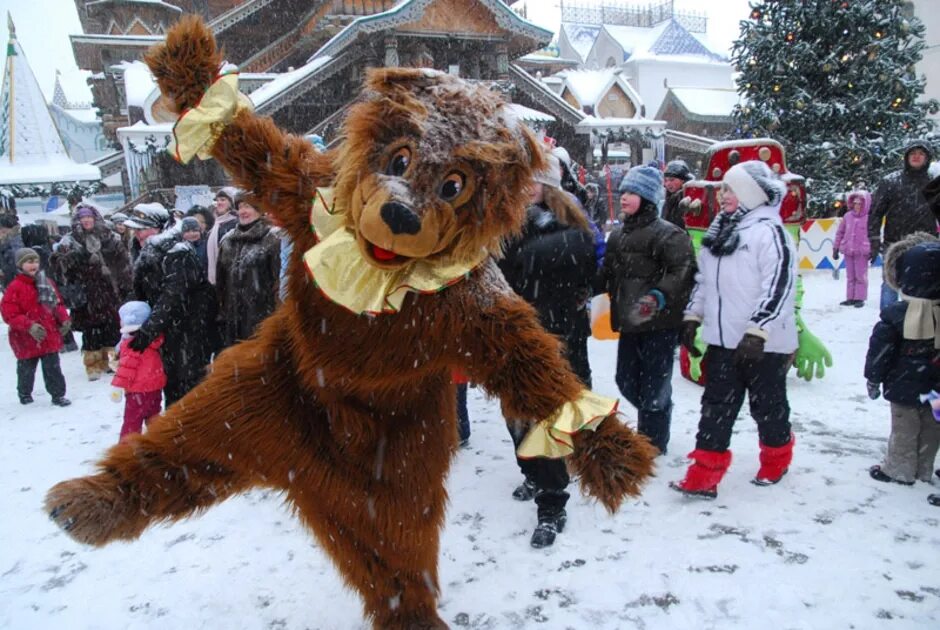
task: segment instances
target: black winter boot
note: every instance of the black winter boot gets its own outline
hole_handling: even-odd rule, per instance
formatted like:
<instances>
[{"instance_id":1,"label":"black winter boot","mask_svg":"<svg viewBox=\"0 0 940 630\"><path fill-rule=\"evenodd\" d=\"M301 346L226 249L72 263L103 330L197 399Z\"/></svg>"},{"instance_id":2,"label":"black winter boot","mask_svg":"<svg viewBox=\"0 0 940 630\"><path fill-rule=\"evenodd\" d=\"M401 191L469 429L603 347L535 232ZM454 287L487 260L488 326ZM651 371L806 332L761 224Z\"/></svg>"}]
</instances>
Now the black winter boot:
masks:
<instances>
[{"instance_id":1,"label":"black winter boot","mask_svg":"<svg viewBox=\"0 0 940 630\"><path fill-rule=\"evenodd\" d=\"M530 543L532 547L538 549L550 546L554 543L557 534L562 532L566 523L566 511L563 510L551 516L540 517L539 522L533 533Z\"/></svg>"},{"instance_id":2,"label":"black winter boot","mask_svg":"<svg viewBox=\"0 0 940 630\"><path fill-rule=\"evenodd\" d=\"M71 401L64 397L58 397L52 399L52 405L60 407L66 407L71 405Z\"/></svg>"},{"instance_id":3,"label":"black winter boot","mask_svg":"<svg viewBox=\"0 0 940 630\"><path fill-rule=\"evenodd\" d=\"M929 504L940 507L940 494L930 494L927 499Z\"/></svg>"},{"instance_id":4,"label":"black winter boot","mask_svg":"<svg viewBox=\"0 0 940 630\"><path fill-rule=\"evenodd\" d=\"M19 400L22 405L27 405L33 403L34 401L33 397L30 395L20 395Z\"/></svg>"},{"instance_id":5,"label":"black winter boot","mask_svg":"<svg viewBox=\"0 0 940 630\"><path fill-rule=\"evenodd\" d=\"M512 496L515 500L522 501L528 501L533 499L537 491L534 482L527 478L526 478L523 483L514 489Z\"/></svg>"}]
</instances>

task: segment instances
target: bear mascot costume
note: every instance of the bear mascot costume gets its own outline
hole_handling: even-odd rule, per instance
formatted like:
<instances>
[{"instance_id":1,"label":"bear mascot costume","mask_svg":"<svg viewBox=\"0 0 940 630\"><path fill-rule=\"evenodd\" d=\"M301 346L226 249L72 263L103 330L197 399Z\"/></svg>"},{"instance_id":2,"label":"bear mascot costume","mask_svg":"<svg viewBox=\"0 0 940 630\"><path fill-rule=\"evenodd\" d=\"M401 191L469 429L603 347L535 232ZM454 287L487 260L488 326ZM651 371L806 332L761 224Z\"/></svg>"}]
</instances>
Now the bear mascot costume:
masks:
<instances>
[{"instance_id":1,"label":"bear mascot costume","mask_svg":"<svg viewBox=\"0 0 940 630\"><path fill-rule=\"evenodd\" d=\"M583 489L612 512L650 476L655 450L617 417L616 403L584 390L563 358L559 341L541 329L535 311L510 289L493 261L504 241L522 228L533 173L545 165L538 141L489 89L436 71L398 68L369 70L363 91L346 118L340 147L323 153L306 140L280 131L269 118L257 117L237 88L237 73L224 66L210 30L196 17L184 17L146 57L167 107L178 116L169 150L183 163L195 156L217 159L255 204L283 225L295 244L289 265L288 297L248 340L223 352L201 384L151 422L147 431L109 449L96 474L59 483L48 492L45 505L53 521L77 541L94 546L138 537L149 524L183 518L253 487L279 488L361 599L371 623L380 628L447 628L436 612L437 561L446 501L445 479L457 442L452 368L458 368L501 401L504 417L530 428L519 456L567 457Z\"/></svg>"}]
</instances>

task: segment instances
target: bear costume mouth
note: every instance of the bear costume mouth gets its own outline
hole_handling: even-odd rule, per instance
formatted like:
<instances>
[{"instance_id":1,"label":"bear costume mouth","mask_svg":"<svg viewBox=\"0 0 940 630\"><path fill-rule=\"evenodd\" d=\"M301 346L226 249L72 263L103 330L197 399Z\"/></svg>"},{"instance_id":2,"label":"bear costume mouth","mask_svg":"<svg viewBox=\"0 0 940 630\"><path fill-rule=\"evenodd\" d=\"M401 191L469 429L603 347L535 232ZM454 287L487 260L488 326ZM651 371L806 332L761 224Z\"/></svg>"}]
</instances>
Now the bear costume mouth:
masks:
<instances>
[{"instance_id":1,"label":"bear costume mouth","mask_svg":"<svg viewBox=\"0 0 940 630\"><path fill-rule=\"evenodd\" d=\"M380 247L359 234L358 239L360 243L361 249L372 264L383 269L396 269L402 267L414 259L413 258L399 254L391 250Z\"/></svg>"}]
</instances>

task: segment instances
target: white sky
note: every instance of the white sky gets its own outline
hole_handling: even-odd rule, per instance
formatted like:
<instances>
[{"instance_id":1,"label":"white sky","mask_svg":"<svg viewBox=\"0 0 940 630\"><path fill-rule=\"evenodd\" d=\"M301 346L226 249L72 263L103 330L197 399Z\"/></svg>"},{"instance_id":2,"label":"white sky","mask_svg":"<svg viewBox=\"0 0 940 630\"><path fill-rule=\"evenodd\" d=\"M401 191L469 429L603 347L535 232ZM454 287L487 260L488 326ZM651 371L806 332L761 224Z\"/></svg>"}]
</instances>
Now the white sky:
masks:
<instances>
[{"instance_id":1,"label":"white sky","mask_svg":"<svg viewBox=\"0 0 940 630\"><path fill-rule=\"evenodd\" d=\"M5 54L8 35L5 22L6 12L11 12L17 31L17 36L47 98L52 96L56 69L61 70L63 86L69 99L81 101L91 101L91 95L76 65L68 35L82 32L74 0L0 0L0 53ZM708 16L708 37L717 47L728 46L737 37L739 20L746 19L749 12L748 0L675 0L675 9L703 12ZM525 0L528 4L530 20L557 33L560 12L558 0ZM603 0L586 0L600 4ZM647 2L636 2L642 6Z\"/></svg>"}]
</instances>

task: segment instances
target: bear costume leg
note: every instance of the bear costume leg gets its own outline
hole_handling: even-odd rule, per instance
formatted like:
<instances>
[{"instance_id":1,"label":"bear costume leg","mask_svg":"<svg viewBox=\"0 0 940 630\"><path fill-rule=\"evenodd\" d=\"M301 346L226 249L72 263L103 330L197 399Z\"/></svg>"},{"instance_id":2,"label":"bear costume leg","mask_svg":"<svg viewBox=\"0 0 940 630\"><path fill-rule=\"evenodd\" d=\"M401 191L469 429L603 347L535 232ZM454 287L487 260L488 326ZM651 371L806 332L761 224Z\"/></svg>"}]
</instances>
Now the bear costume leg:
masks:
<instances>
[{"instance_id":1,"label":"bear costume leg","mask_svg":"<svg viewBox=\"0 0 940 630\"><path fill-rule=\"evenodd\" d=\"M316 400L300 386L287 353L282 310L265 322L258 337L230 349L218 359L210 376L187 396L151 422L147 434L133 436L112 448L101 462L99 474L59 483L48 492L45 505L52 519L76 540L98 547L116 539L136 539L151 523L181 519L237 493L258 486L282 489L338 567L347 583L362 595L366 612L380 628L446 628L436 613L438 548L446 501L444 482L456 444L453 401L443 386L439 397L421 397L420 414L360 408L343 400Z\"/></svg>"}]
</instances>

